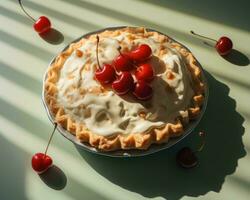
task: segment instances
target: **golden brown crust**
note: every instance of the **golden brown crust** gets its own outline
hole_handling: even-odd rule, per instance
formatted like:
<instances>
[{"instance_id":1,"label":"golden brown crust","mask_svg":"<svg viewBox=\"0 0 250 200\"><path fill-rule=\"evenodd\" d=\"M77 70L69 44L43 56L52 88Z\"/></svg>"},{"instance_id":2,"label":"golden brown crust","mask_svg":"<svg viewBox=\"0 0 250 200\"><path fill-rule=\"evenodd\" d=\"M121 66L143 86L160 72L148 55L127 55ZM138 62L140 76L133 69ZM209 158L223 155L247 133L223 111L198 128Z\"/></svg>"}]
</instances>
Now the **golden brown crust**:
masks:
<instances>
[{"instance_id":1,"label":"golden brown crust","mask_svg":"<svg viewBox=\"0 0 250 200\"><path fill-rule=\"evenodd\" d=\"M109 36L110 37L115 36L125 31L146 37L153 35L161 42L167 42L180 53L186 62L186 65L193 79L193 88L195 93L192 104L194 105L184 112L184 115L177 118L175 123L168 123L160 128L154 128L151 130L144 133L130 134L126 135L122 134L111 136L102 136L91 132L82 124L76 122L65 113L64 108L57 103L56 97L58 92L56 86L59 76L59 72L67 58L71 55L73 51L83 45L86 40L84 38L77 42L70 45L68 49L58 55L54 62L51 65L48 70L45 82L45 100L48 107L55 118L55 121L61 125L65 129L77 137L76 138L82 142L87 142L92 146L104 151L111 151L119 149L147 149L152 143L158 143L158 144L167 142L172 137L176 137L182 135L184 131L184 127L190 120L194 119L199 115L204 99L204 83L202 82L201 71L196 59L194 57L191 52L180 44L163 35L156 32L148 32L143 28L132 28L128 27L126 28L120 29L113 31L106 31L97 34L101 37ZM96 35L91 35L88 39L94 39ZM80 51L78 56L82 56Z\"/></svg>"}]
</instances>

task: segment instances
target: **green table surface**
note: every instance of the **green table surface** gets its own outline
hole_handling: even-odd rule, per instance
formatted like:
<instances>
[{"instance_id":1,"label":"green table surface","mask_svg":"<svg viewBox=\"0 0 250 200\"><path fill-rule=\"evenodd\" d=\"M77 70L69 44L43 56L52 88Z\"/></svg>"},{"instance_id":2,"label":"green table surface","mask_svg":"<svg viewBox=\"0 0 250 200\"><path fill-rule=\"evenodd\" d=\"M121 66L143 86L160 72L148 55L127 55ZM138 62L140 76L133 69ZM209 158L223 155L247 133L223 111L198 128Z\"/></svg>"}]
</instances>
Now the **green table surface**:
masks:
<instances>
[{"instance_id":1,"label":"green table surface","mask_svg":"<svg viewBox=\"0 0 250 200\"><path fill-rule=\"evenodd\" d=\"M249 107L250 93L250 67L249 63L250 51L250 14L249 10L250 4L247 0L230 1L222 0L199 1L183 0L168 1L111 0L63 0L23 1L28 12L35 17L45 15L50 18L56 30L52 36L59 36L60 31L65 39L61 43L52 38L42 38L32 30L32 23L21 11L16 0L1 0L0 7L0 137L0 200L39 200L50 199L71 200L76 199L97 200L188 199L231 199L248 200L250 195L250 139L249 135L250 127L250 111ZM31 168L30 162L32 154L44 150L50 133L53 127L47 117L41 99L42 78L49 62L64 46L85 33L106 27L120 25L146 26L155 29L167 34L187 46L194 54L205 69L210 88L210 94L207 109L203 118L199 125L192 134L173 148L145 157L126 159L110 158L91 154L77 148L57 132L48 153L53 157L56 167L51 168L47 174L39 177ZM199 164L196 168L187 170L180 168L175 161L176 152L184 146L197 147L200 141L197 133L201 130L206 132L206 145L203 151L198 154ZM233 40L235 49L229 57L225 59L218 55L214 48L203 43L203 41L189 34L190 29L216 39L226 34Z\"/></svg>"}]
</instances>

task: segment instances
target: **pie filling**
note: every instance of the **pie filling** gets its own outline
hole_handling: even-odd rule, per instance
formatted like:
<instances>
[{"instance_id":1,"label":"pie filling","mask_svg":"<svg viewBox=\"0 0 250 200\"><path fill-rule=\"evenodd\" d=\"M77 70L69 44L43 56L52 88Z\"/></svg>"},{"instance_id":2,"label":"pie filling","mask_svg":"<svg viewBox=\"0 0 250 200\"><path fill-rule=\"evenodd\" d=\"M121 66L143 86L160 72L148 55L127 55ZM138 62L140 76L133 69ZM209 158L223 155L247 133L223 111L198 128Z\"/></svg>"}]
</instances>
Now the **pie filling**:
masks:
<instances>
[{"instance_id":1,"label":"pie filling","mask_svg":"<svg viewBox=\"0 0 250 200\"><path fill-rule=\"evenodd\" d=\"M64 108L65 113L71 117L76 123L84 125L90 132L103 136L109 136L119 134L127 134L146 133L156 127L162 127L168 123L174 123L177 117L185 114L192 103L192 100L195 94L193 87L193 81L189 71L186 66L185 61L176 49L172 48L168 42L159 42L154 34L146 38L135 38L131 39L132 33L123 32L119 35L111 38L107 37L100 37L99 48L99 58L101 64L111 64L115 57L119 56L118 47L121 46L123 51L129 51L137 46L141 44L148 44L152 50L152 56L145 62L150 62L154 69L155 73L155 78L150 84L153 89L153 95L151 99L146 101L141 101L130 95L119 96L113 90L108 87L103 87L94 77L97 68L96 51L96 41L88 40L78 49L82 52L82 56L78 56L76 50L67 58L60 70L58 80L56 84L57 90L56 100L60 106Z\"/></svg>"}]
</instances>

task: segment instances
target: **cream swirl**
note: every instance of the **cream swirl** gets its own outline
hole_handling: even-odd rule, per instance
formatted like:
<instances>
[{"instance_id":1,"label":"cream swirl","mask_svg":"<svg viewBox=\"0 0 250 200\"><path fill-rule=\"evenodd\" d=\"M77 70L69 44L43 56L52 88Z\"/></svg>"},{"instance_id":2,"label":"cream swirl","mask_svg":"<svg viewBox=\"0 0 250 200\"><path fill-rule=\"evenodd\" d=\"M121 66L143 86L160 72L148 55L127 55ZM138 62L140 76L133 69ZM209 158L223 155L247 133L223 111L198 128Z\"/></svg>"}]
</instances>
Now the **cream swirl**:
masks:
<instances>
[{"instance_id":1,"label":"cream swirl","mask_svg":"<svg viewBox=\"0 0 250 200\"><path fill-rule=\"evenodd\" d=\"M100 135L107 136L119 133L125 134L146 132L154 127L160 127L167 123L173 122L180 113L188 107L194 94L191 84L191 78L183 60L179 53L168 47L168 43L161 43L153 36L146 38L136 39L131 43L128 32L113 38L101 38L99 49L100 63L111 63L114 58L118 55L117 49L121 41L125 41L129 50L136 45L144 43L150 45L154 56L149 60L154 68L156 76L152 83L153 92L153 96L151 100L144 102L136 100L129 95L121 97L117 95L112 91L100 92L87 92L95 89L93 88L100 88L100 84L94 79L94 75L97 65L95 51L96 43L88 40L78 49L83 52L83 56L79 58L75 52L66 60L60 72L60 77L57 83L58 92L57 99L59 103L63 106L66 113L77 122L82 123L92 132ZM159 58L160 48L163 45L166 50ZM168 73L171 73L174 78L168 79ZM88 69L85 69L86 64L88 64Z\"/></svg>"}]
</instances>

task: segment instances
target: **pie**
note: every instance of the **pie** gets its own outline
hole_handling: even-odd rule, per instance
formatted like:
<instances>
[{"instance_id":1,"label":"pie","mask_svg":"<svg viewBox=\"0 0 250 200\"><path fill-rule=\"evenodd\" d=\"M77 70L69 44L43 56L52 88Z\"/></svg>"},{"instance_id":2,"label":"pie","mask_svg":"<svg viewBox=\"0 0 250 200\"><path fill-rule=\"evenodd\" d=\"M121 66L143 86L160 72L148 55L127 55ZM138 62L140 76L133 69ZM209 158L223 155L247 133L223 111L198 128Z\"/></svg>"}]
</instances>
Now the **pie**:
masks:
<instances>
[{"instance_id":1,"label":"pie","mask_svg":"<svg viewBox=\"0 0 250 200\"><path fill-rule=\"evenodd\" d=\"M152 50L152 55L146 62L153 67L155 78L150 84L153 90L153 94L151 98L145 101L136 99L133 95L127 94L120 96L108 85L100 84L95 77L95 73L98 67L96 52L97 39L97 33L81 39L75 43L71 43L67 49L59 54L48 69L44 84L45 98L45 102L56 122L73 135L80 141L89 145L101 151L111 151L124 149L140 149L144 150L149 148L151 144L156 144L167 143L171 138L181 136L192 120L196 120L200 113L204 100L205 85L202 76L202 72L199 64L191 52L185 47L167 36L155 31L151 31L142 27L126 27L113 30L105 30L98 33L99 41L99 58L101 65L106 64L112 64L113 60L119 55L119 48L124 52L128 52L134 49L141 44L147 44Z\"/></svg>"}]
</instances>

